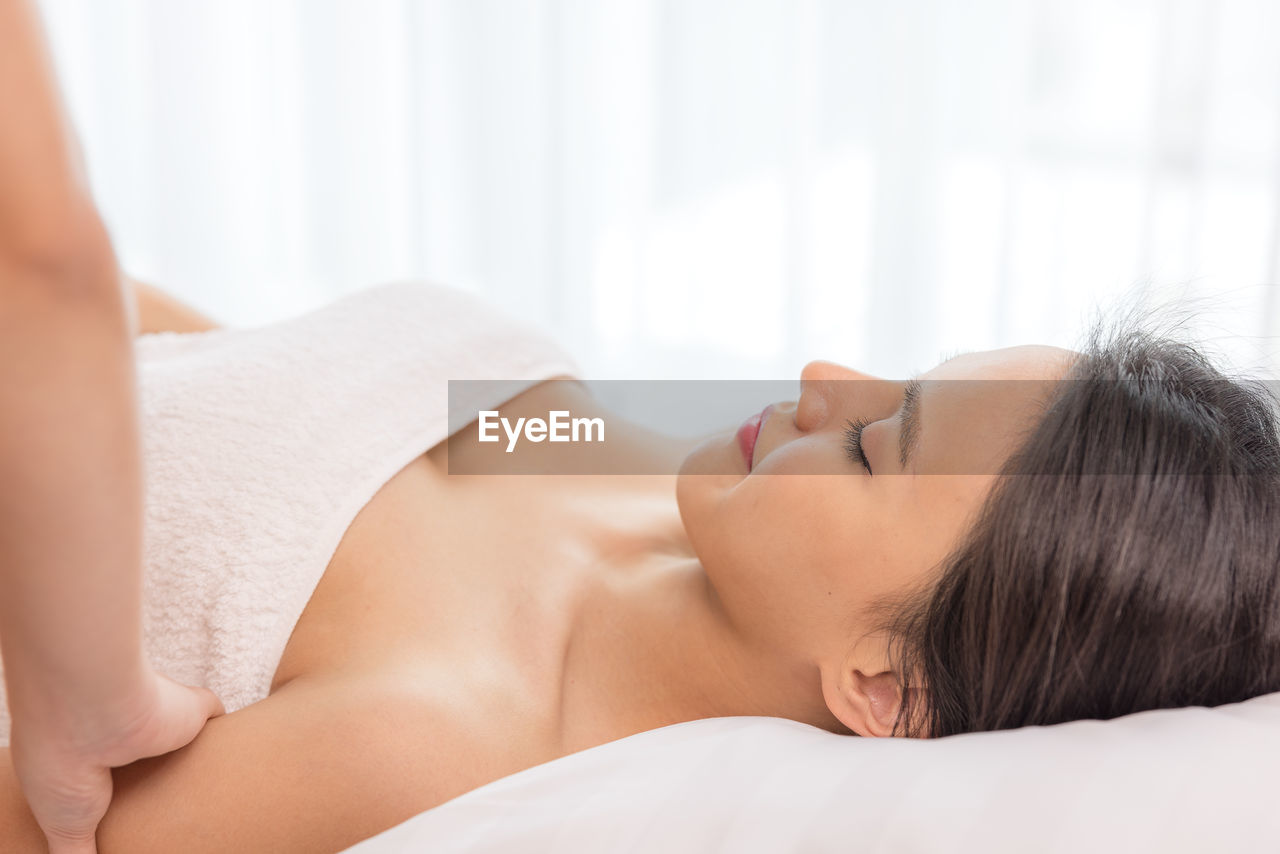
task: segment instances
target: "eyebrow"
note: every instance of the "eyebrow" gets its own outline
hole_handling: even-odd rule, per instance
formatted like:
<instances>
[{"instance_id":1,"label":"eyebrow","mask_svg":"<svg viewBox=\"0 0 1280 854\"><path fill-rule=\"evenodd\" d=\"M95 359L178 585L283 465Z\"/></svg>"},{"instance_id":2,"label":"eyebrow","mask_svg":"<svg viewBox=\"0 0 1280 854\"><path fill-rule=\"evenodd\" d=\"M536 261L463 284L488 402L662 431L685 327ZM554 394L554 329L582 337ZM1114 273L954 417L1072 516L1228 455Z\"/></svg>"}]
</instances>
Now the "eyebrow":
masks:
<instances>
[{"instance_id":1,"label":"eyebrow","mask_svg":"<svg viewBox=\"0 0 1280 854\"><path fill-rule=\"evenodd\" d=\"M906 470L919 443L920 430L919 402L922 395L922 385L918 379L912 378L906 382L901 409L902 413L899 437L899 450L901 470Z\"/></svg>"}]
</instances>

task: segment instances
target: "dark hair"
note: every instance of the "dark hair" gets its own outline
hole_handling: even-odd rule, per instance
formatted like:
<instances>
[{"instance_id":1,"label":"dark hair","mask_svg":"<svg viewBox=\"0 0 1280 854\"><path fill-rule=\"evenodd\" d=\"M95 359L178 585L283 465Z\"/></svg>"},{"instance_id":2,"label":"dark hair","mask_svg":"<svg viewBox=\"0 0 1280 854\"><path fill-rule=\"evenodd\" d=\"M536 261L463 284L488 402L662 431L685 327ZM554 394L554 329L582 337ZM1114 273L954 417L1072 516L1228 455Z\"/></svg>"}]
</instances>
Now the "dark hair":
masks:
<instances>
[{"instance_id":1,"label":"dark hair","mask_svg":"<svg viewBox=\"0 0 1280 854\"><path fill-rule=\"evenodd\" d=\"M931 586L890 609L890 653L904 692L894 734L936 737L959 733L1115 717L1147 709L1229 703L1280 690L1280 447L1274 398L1261 382L1227 378L1191 345L1140 330L1129 320L1120 328L1096 324L1066 380L1056 386L1037 425L1008 461L962 542L944 561Z\"/></svg>"}]
</instances>

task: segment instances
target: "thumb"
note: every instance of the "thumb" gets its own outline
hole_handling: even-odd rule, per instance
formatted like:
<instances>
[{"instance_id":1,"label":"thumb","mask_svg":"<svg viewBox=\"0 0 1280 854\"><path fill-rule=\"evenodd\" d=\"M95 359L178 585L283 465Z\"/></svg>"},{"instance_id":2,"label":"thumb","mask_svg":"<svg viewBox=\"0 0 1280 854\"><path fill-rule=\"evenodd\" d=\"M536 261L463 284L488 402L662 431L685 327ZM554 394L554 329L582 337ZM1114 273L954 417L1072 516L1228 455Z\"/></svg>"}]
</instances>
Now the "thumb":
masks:
<instances>
[{"instance_id":1,"label":"thumb","mask_svg":"<svg viewBox=\"0 0 1280 854\"><path fill-rule=\"evenodd\" d=\"M155 704L141 728L121 748L131 754L120 761L109 762L113 767L147 757L162 755L185 746L196 737L209 719L225 713L224 706L216 695L206 688L180 684L161 674L155 673Z\"/></svg>"},{"instance_id":2,"label":"thumb","mask_svg":"<svg viewBox=\"0 0 1280 854\"><path fill-rule=\"evenodd\" d=\"M221 700L210 689L203 687L192 687L189 689L196 693L198 702L203 710L206 719L223 715L226 713L225 708Z\"/></svg>"}]
</instances>

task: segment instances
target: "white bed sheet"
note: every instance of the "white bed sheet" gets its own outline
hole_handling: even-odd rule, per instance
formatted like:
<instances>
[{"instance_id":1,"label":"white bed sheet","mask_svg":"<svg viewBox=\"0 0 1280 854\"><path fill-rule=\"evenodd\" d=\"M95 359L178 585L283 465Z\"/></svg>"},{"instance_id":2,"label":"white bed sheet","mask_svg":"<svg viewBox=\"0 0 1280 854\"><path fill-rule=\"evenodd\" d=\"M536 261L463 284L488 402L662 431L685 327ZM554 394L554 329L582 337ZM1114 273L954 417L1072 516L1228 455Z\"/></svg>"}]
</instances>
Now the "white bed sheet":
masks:
<instances>
[{"instance_id":1,"label":"white bed sheet","mask_svg":"<svg viewBox=\"0 0 1280 854\"><path fill-rule=\"evenodd\" d=\"M1145 712L1110 721L1090 721L931 740L873 739L839 736L792 721L757 717L717 718L680 724L630 737L523 771L474 790L348 849L348 854L398 854L405 852L751 852L1129 852L1280 851L1280 693L1229 706Z\"/></svg>"}]
</instances>

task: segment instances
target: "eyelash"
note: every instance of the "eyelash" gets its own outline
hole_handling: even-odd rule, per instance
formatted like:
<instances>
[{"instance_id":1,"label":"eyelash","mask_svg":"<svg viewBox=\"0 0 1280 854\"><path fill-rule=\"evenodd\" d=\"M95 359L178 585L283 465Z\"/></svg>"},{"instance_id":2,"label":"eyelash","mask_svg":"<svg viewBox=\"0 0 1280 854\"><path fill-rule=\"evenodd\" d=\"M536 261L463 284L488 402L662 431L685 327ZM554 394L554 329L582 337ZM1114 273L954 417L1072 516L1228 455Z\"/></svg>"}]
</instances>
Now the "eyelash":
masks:
<instances>
[{"instance_id":1,"label":"eyelash","mask_svg":"<svg viewBox=\"0 0 1280 854\"><path fill-rule=\"evenodd\" d=\"M848 421L844 431L846 452L852 462L860 464L865 468L868 474L872 474L871 468L862 446L861 438L863 429L868 426L868 422L862 419Z\"/></svg>"}]
</instances>

